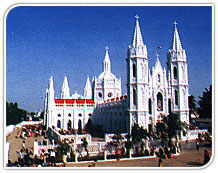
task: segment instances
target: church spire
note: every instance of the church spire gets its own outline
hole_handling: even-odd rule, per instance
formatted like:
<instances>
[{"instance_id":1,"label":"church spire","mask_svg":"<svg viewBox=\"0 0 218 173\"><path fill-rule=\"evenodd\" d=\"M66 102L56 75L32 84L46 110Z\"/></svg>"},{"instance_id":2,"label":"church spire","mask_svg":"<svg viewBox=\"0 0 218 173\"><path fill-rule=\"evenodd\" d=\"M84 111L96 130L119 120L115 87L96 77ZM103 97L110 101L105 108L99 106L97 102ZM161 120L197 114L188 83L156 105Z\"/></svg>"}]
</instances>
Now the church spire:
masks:
<instances>
[{"instance_id":1,"label":"church spire","mask_svg":"<svg viewBox=\"0 0 218 173\"><path fill-rule=\"evenodd\" d=\"M139 16L137 15L135 16L136 20L135 28L134 35L132 43L132 46L136 48L136 47L140 46L144 46L143 40L140 27L139 22Z\"/></svg>"},{"instance_id":2,"label":"church spire","mask_svg":"<svg viewBox=\"0 0 218 173\"><path fill-rule=\"evenodd\" d=\"M48 105L52 105L54 102L54 87L53 76L51 76L49 80L48 91L47 89L48 95Z\"/></svg>"},{"instance_id":3,"label":"church spire","mask_svg":"<svg viewBox=\"0 0 218 173\"><path fill-rule=\"evenodd\" d=\"M67 78L65 75L64 79L61 92L61 99L66 99L70 98L70 91Z\"/></svg>"},{"instance_id":4,"label":"church spire","mask_svg":"<svg viewBox=\"0 0 218 173\"><path fill-rule=\"evenodd\" d=\"M109 48L107 47L105 47L105 56L103 64L104 68L103 66L104 70L105 73L110 73L111 71L111 64L109 56Z\"/></svg>"},{"instance_id":5,"label":"church spire","mask_svg":"<svg viewBox=\"0 0 218 173\"><path fill-rule=\"evenodd\" d=\"M88 99L92 99L92 90L90 80L88 76L84 90L84 98Z\"/></svg>"},{"instance_id":6,"label":"church spire","mask_svg":"<svg viewBox=\"0 0 218 173\"><path fill-rule=\"evenodd\" d=\"M172 49L176 51L178 50L182 50L182 46L179 35L177 28L177 24L179 24L175 21L174 23L175 27L173 36Z\"/></svg>"}]
</instances>

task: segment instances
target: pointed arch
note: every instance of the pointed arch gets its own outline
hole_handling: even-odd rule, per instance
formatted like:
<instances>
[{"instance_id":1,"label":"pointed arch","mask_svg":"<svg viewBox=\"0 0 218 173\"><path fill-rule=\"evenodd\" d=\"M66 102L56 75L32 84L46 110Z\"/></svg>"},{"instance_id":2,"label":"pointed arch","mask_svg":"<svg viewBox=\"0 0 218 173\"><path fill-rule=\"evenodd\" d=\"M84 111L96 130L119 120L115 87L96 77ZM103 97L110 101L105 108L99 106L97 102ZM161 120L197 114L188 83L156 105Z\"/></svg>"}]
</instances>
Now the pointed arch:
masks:
<instances>
[{"instance_id":1,"label":"pointed arch","mask_svg":"<svg viewBox=\"0 0 218 173\"><path fill-rule=\"evenodd\" d=\"M168 109L169 115L172 111L171 102L171 99L168 99Z\"/></svg>"},{"instance_id":2,"label":"pointed arch","mask_svg":"<svg viewBox=\"0 0 218 173\"><path fill-rule=\"evenodd\" d=\"M67 124L67 128L69 131L72 127L72 121L70 119Z\"/></svg>"},{"instance_id":3,"label":"pointed arch","mask_svg":"<svg viewBox=\"0 0 218 173\"><path fill-rule=\"evenodd\" d=\"M176 66L174 66L173 69L173 75L174 79L178 79L178 71Z\"/></svg>"},{"instance_id":4,"label":"pointed arch","mask_svg":"<svg viewBox=\"0 0 218 173\"><path fill-rule=\"evenodd\" d=\"M148 102L149 106L148 104L149 109L149 114L152 114L152 102L150 97Z\"/></svg>"},{"instance_id":5,"label":"pointed arch","mask_svg":"<svg viewBox=\"0 0 218 173\"><path fill-rule=\"evenodd\" d=\"M137 95L136 90L137 89L133 88L133 104L136 105L137 103Z\"/></svg>"},{"instance_id":6,"label":"pointed arch","mask_svg":"<svg viewBox=\"0 0 218 173\"><path fill-rule=\"evenodd\" d=\"M163 111L163 97L161 93L159 92L158 91L157 98L157 110L159 111Z\"/></svg>"},{"instance_id":7,"label":"pointed arch","mask_svg":"<svg viewBox=\"0 0 218 173\"><path fill-rule=\"evenodd\" d=\"M82 122L79 118L78 125L78 129L79 131L82 130Z\"/></svg>"},{"instance_id":8,"label":"pointed arch","mask_svg":"<svg viewBox=\"0 0 218 173\"><path fill-rule=\"evenodd\" d=\"M59 119L57 122L57 128L61 128L61 121Z\"/></svg>"},{"instance_id":9,"label":"pointed arch","mask_svg":"<svg viewBox=\"0 0 218 173\"><path fill-rule=\"evenodd\" d=\"M133 73L133 77L136 77L136 64L134 62L132 66Z\"/></svg>"},{"instance_id":10,"label":"pointed arch","mask_svg":"<svg viewBox=\"0 0 218 173\"><path fill-rule=\"evenodd\" d=\"M175 90L175 105L177 105L178 107L179 101L178 98L179 100L178 96L178 92L179 91Z\"/></svg>"}]
</instances>

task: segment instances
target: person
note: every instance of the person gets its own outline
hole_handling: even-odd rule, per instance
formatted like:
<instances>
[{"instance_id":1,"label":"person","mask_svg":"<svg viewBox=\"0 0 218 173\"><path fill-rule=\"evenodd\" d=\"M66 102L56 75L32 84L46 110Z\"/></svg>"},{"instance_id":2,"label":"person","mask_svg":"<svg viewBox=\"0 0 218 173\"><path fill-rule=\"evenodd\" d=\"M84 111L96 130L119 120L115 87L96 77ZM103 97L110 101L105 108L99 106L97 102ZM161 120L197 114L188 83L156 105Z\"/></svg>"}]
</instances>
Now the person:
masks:
<instances>
[{"instance_id":1,"label":"person","mask_svg":"<svg viewBox=\"0 0 218 173\"><path fill-rule=\"evenodd\" d=\"M25 145L25 141L23 141L22 144L22 148L25 149L26 148Z\"/></svg>"},{"instance_id":2,"label":"person","mask_svg":"<svg viewBox=\"0 0 218 173\"><path fill-rule=\"evenodd\" d=\"M121 152L121 151L118 147L115 152L116 158L118 162L120 160Z\"/></svg>"},{"instance_id":3,"label":"person","mask_svg":"<svg viewBox=\"0 0 218 173\"><path fill-rule=\"evenodd\" d=\"M202 164L207 164L209 162L210 158L209 152L205 149L204 152L204 163Z\"/></svg>"},{"instance_id":4,"label":"person","mask_svg":"<svg viewBox=\"0 0 218 173\"><path fill-rule=\"evenodd\" d=\"M199 151L199 147L200 148L198 140L196 142L196 150Z\"/></svg>"},{"instance_id":5,"label":"person","mask_svg":"<svg viewBox=\"0 0 218 173\"><path fill-rule=\"evenodd\" d=\"M163 162L161 158L159 158L158 161L158 165L159 167L163 167Z\"/></svg>"}]
</instances>

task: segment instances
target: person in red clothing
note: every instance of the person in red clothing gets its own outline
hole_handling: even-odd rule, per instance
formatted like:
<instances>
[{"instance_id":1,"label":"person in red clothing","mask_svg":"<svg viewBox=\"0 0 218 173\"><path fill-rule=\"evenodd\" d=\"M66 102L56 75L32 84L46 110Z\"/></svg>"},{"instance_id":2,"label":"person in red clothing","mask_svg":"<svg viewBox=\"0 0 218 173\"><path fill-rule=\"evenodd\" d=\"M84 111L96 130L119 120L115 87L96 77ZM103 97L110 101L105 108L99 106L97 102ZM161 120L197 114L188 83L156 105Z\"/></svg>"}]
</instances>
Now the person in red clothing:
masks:
<instances>
[{"instance_id":1,"label":"person in red clothing","mask_svg":"<svg viewBox=\"0 0 218 173\"><path fill-rule=\"evenodd\" d=\"M208 151L205 149L204 152L204 160L203 164L207 164L208 163L210 159L210 155Z\"/></svg>"}]
</instances>

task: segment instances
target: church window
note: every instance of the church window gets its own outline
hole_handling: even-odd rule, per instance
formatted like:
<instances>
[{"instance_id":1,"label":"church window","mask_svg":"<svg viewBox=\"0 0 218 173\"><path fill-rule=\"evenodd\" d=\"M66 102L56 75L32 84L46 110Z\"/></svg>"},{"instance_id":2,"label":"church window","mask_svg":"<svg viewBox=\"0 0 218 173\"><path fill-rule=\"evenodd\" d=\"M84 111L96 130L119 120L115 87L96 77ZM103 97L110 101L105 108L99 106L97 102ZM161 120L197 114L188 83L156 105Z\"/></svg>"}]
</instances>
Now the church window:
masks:
<instances>
[{"instance_id":1,"label":"church window","mask_svg":"<svg viewBox=\"0 0 218 173\"><path fill-rule=\"evenodd\" d=\"M178 92L179 91L175 90L175 105L178 105Z\"/></svg>"},{"instance_id":2,"label":"church window","mask_svg":"<svg viewBox=\"0 0 218 173\"><path fill-rule=\"evenodd\" d=\"M83 117L82 116L81 112L80 114L78 114L79 117Z\"/></svg>"},{"instance_id":3,"label":"church window","mask_svg":"<svg viewBox=\"0 0 218 173\"><path fill-rule=\"evenodd\" d=\"M72 127L72 123L70 119L67 124L67 128L69 131Z\"/></svg>"},{"instance_id":4,"label":"church window","mask_svg":"<svg viewBox=\"0 0 218 173\"><path fill-rule=\"evenodd\" d=\"M158 74L158 81L160 84L160 74Z\"/></svg>"},{"instance_id":5,"label":"church window","mask_svg":"<svg viewBox=\"0 0 218 173\"><path fill-rule=\"evenodd\" d=\"M61 114L58 114L58 117L61 117Z\"/></svg>"},{"instance_id":6,"label":"church window","mask_svg":"<svg viewBox=\"0 0 218 173\"><path fill-rule=\"evenodd\" d=\"M134 87L133 92L133 104L136 105L137 97L136 93L136 89Z\"/></svg>"},{"instance_id":7,"label":"church window","mask_svg":"<svg viewBox=\"0 0 218 173\"><path fill-rule=\"evenodd\" d=\"M102 93L100 91L98 94L99 98L102 98Z\"/></svg>"},{"instance_id":8,"label":"church window","mask_svg":"<svg viewBox=\"0 0 218 173\"><path fill-rule=\"evenodd\" d=\"M157 110L159 111L163 111L163 97L161 93L159 92L157 95Z\"/></svg>"},{"instance_id":9,"label":"church window","mask_svg":"<svg viewBox=\"0 0 218 173\"><path fill-rule=\"evenodd\" d=\"M71 117L71 114L69 112L68 117Z\"/></svg>"},{"instance_id":10,"label":"church window","mask_svg":"<svg viewBox=\"0 0 218 173\"><path fill-rule=\"evenodd\" d=\"M90 118L92 115L92 114L88 114Z\"/></svg>"},{"instance_id":11,"label":"church window","mask_svg":"<svg viewBox=\"0 0 218 173\"><path fill-rule=\"evenodd\" d=\"M57 128L61 128L61 121L59 119L57 122Z\"/></svg>"},{"instance_id":12,"label":"church window","mask_svg":"<svg viewBox=\"0 0 218 173\"><path fill-rule=\"evenodd\" d=\"M108 94L108 97L112 97L112 93L110 91Z\"/></svg>"},{"instance_id":13,"label":"church window","mask_svg":"<svg viewBox=\"0 0 218 173\"><path fill-rule=\"evenodd\" d=\"M152 102L150 98L149 100L149 107L148 105L149 109L149 114L152 114Z\"/></svg>"},{"instance_id":14,"label":"church window","mask_svg":"<svg viewBox=\"0 0 218 173\"><path fill-rule=\"evenodd\" d=\"M133 77L136 77L136 64L133 64Z\"/></svg>"},{"instance_id":15,"label":"church window","mask_svg":"<svg viewBox=\"0 0 218 173\"><path fill-rule=\"evenodd\" d=\"M178 77L177 67L174 67L173 70L174 79L177 79Z\"/></svg>"},{"instance_id":16,"label":"church window","mask_svg":"<svg viewBox=\"0 0 218 173\"><path fill-rule=\"evenodd\" d=\"M168 99L168 112L171 113L171 99Z\"/></svg>"}]
</instances>

